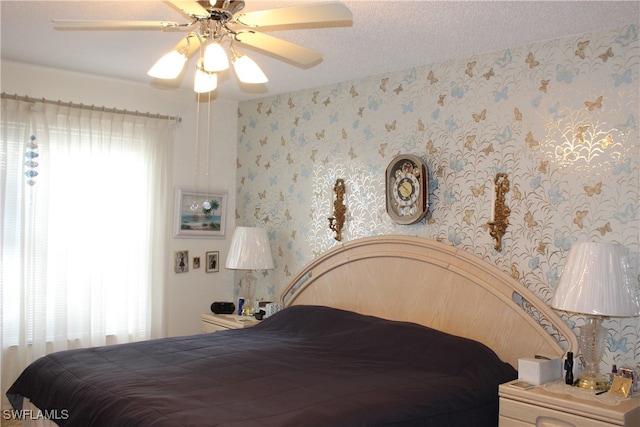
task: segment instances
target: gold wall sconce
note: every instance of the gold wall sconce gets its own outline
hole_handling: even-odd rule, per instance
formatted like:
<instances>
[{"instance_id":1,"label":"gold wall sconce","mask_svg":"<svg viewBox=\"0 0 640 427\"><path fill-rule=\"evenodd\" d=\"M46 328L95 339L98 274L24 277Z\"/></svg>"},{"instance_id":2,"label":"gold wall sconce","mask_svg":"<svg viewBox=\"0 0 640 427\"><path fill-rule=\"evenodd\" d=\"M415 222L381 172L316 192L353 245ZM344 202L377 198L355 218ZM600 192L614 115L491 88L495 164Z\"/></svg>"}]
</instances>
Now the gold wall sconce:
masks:
<instances>
[{"instance_id":1,"label":"gold wall sconce","mask_svg":"<svg viewBox=\"0 0 640 427\"><path fill-rule=\"evenodd\" d=\"M510 208L505 205L505 195L509 190L510 184L506 173L498 173L493 181L494 185L494 191L492 203L491 219L488 223L490 236L496 241L494 248L498 252L502 252L502 240L509 222L508 218L510 214Z\"/></svg>"},{"instance_id":2,"label":"gold wall sconce","mask_svg":"<svg viewBox=\"0 0 640 427\"><path fill-rule=\"evenodd\" d=\"M328 218L329 224L329 228L336 233L334 239L338 241L342 241L342 231L344 224L346 214L345 195L345 186L344 179L337 179L333 189L335 196L331 198L333 202L333 216Z\"/></svg>"}]
</instances>

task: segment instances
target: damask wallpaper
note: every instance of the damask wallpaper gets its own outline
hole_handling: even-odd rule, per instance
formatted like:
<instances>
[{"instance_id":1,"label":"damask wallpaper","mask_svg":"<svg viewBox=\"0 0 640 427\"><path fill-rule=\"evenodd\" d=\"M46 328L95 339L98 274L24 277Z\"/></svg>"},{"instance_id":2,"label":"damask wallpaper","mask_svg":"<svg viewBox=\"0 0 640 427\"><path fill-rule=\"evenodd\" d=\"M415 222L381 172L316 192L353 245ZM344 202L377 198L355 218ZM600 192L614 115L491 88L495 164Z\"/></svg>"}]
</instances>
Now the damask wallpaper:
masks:
<instances>
[{"instance_id":1,"label":"damask wallpaper","mask_svg":"<svg viewBox=\"0 0 640 427\"><path fill-rule=\"evenodd\" d=\"M625 245L637 278L640 263L639 172L640 151L639 122L640 48L637 22L624 27L502 50L258 100L243 102L239 105L238 175L236 216L238 225L261 225L268 229L276 268L259 276L258 298L275 300L292 275L312 258L338 244L328 226L333 188L337 178L345 179L347 215L342 241L373 235L396 234L416 235L445 242L492 261L549 304L570 247L578 241L614 241ZM418 224L402 226L392 222L385 209L385 168L397 154L416 154L424 159L429 169L429 214ZM636 318L606 319L608 349L601 367L607 373L614 362L620 367L640 364L640 320ZM497 252L488 231L495 174L506 173L511 184L505 200L511 212L501 252ZM584 323L585 317L560 313L573 328Z\"/></svg>"}]
</instances>

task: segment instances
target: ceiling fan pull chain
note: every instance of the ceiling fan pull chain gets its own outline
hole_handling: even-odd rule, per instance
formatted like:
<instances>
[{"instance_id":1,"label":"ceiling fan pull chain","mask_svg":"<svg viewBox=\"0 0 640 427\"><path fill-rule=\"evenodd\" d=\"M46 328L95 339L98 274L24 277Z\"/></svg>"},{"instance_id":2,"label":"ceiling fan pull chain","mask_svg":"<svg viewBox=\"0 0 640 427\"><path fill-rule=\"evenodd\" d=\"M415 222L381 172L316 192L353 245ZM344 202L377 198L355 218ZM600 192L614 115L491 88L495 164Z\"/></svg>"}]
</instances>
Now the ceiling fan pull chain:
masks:
<instances>
[{"instance_id":1,"label":"ceiling fan pull chain","mask_svg":"<svg viewBox=\"0 0 640 427\"><path fill-rule=\"evenodd\" d=\"M200 108L200 93L197 93L196 112L196 119L195 140L194 163L194 192L198 191L198 181L199 169L198 165L199 149L199 130ZM191 211L197 211L200 206L195 194L194 193L194 198L190 207Z\"/></svg>"}]
</instances>

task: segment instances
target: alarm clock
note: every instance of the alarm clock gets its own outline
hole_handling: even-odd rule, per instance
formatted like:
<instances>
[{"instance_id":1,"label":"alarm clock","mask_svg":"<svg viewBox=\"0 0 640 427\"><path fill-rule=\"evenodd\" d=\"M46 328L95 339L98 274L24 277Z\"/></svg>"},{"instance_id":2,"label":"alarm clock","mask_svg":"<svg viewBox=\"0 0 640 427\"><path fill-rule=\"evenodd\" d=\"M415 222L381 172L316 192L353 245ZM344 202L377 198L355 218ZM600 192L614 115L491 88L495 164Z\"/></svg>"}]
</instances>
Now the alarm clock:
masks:
<instances>
[{"instance_id":1,"label":"alarm clock","mask_svg":"<svg viewBox=\"0 0 640 427\"><path fill-rule=\"evenodd\" d=\"M211 305L211 311L215 314L233 314L235 311L235 304L231 302L213 302Z\"/></svg>"},{"instance_id":2,"label":"alarm clock","mask_svg":"<svg viewBox=\"0 0 640 427\"><path fill-rule=\"evenodd\" d=\"M386 170L386 206L387 212L392 219L399 224L406 225L413 224L423 219L428 211L428 169L423 160L416 155L404 154L396 157L391 161Z\"/></svg>"}]
</instances>

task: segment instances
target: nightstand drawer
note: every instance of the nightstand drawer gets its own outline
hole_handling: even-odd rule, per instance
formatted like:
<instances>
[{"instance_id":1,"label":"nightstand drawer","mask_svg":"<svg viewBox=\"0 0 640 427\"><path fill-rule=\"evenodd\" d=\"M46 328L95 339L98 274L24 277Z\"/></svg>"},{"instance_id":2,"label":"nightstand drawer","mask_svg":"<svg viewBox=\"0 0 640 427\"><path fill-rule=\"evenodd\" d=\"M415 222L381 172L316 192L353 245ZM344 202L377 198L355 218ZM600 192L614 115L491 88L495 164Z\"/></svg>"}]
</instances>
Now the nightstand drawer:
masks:
<instances>
[{"instance_id":1,"label":"nightstand drawer","mask_svg":"<svg viewBox=\"0 0 640 427\"><path fill-rule=\"evenodd\" d=\"M626 399L615 401L605 395L601 398L594 395L594 391L584 390L569 386L561 381L530 389L523 389L507 384L499 385L500 407L500 427L507 427L524 425L535 426L538 417L546 417L550 419L546 425L555 426L551 420L556 419L558 425L562 427L562 422L572 424L578 427L624 426L629 427L640 427L640 395L633 395Z\"/></svg>"},{"instance_id":2,"label":"nightstand drawer","mask_svg":"<svg viewBox=\"0 0 640 427\"><path fill-rule=\"evenodd\" d=\"M562 426L562 422L567 423L576 427L610 427L615 425L608 423L599 421L540 406L532 405L516 401L500 398L500 427L525 426L535 426L539 417L545 417L551 420L558 421L558 424Z\"/></svg>"},{"instance_id":3,"label":"nightstand drawer","mask_svg":"<svg viewBox=\"0 0 640 427\"><path fill-rule=\"evenodd\" d=\"M535 424L527 423L523 421L517 420L511 418L505 417L501 415L499 418L499 427L535 427Z\"/></svg>"},{"instance_id":4,"label":"nightstand drawer","mask_svg":"<svg viewBox=\"0 0 640 427\"><path fill-rule=\"evenodd\" d=\"M208 322L204 321L202 321L201 326L202 332L205 333L210 333L230 329L227 327L221 326L221 325Z\"/></svg>"}]
</instances>

